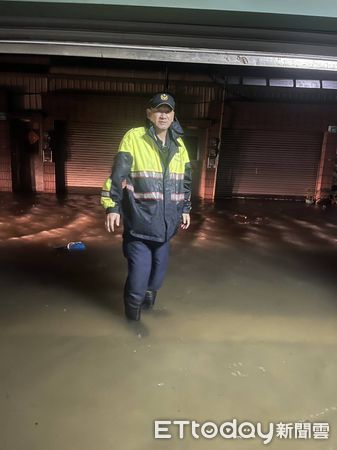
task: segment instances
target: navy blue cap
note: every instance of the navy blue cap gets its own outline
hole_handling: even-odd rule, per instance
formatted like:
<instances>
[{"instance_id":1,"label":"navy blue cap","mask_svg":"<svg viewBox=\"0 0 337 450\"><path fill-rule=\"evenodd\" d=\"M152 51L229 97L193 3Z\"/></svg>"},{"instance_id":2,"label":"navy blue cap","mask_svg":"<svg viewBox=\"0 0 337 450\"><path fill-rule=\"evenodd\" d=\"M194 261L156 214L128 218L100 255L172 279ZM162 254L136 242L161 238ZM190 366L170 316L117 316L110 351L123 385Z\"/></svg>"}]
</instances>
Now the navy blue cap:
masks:
<instances>
[{"instance_id":1,"label":"navy blue cap","mask_svg":"<svg viewBox=\"0 0 337 450\"><path fill-rule=\"evenodd\" d=\"M175 103L174 99L170 94L164 93L159 93L157 94L156 94L150 99L149 104L150 107L154 108L158 107L162 105L168 105L173 111L175 108Z\"/></svg>"}]
</instances>

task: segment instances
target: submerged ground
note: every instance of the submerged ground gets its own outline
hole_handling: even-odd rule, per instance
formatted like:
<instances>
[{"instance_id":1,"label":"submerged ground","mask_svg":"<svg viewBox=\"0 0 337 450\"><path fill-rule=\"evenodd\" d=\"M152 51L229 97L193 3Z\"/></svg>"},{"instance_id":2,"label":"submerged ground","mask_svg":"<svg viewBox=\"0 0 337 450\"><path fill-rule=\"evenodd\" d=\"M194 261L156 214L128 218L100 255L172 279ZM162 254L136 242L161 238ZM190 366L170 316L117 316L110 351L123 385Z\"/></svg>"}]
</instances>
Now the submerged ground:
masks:
<instances>
[{"instance_id":1,"label":"submerged ground","mask_svg":"<svg viewBox=\"0 0 337 450\"><path fill-rule=\"evenodd\" d=\"M104 216L95 197L73 196L58 201L54 196L18 197L3 193L0 197L0 366L0 450L139 450L258 449L264 447L261 438L226 440L220 437L213 439L187 437L179 441L176 429L171 428L172 439L154 440L154 420L188 420L222 422L232 420L268 423L324 422L330 424L330 439L274 439L268 447L276 450L337 449L337 276L337 207L307 207L304 203L245 201L193 205L192 227L172 240L170 267L154 311L143 313L141 324L130 324L124 319L122 305L123 284L126 273L126 262L121 253L121 231L109 236L103 226ZM59 252L54 247L82 239L87 245L87 250L79 253Z\"/></svg>"}]
</instances>

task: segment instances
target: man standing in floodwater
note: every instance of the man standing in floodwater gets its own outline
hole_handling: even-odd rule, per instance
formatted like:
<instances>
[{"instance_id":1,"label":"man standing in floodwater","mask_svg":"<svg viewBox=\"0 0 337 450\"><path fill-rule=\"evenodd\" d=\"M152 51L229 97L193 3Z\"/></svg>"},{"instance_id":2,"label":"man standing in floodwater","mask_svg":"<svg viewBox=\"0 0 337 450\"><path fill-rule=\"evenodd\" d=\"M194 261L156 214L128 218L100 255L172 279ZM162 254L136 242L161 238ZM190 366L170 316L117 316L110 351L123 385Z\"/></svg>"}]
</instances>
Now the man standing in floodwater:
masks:
<instances>
[{"instance_id":1,"label":"man standing in floodwater","mask_svg":"<svg viewBox=\"0 0 337 450\"><path fill-rule=\"evenodd\" d=\"M182 229L186 230L190 224L191 196L191 166L186 148L182 139L183 131L175 115L175 102L173 97L166 93L158 93L150 99L146 112L147 121L145 127L133 128L125 134L120 144L111 175L104 184L101 196L101 202L106 212L106 230L112 233L120 223L120 215L122 215L124 224L123 241L123 252L128 262L128 274L124 290L124 302L126 318L139 321L142 307L151 308L154 304L157 293L162 284L167 268L169 252L169 241L177 231L180 223Z\"/></svg>"}]
</instances>

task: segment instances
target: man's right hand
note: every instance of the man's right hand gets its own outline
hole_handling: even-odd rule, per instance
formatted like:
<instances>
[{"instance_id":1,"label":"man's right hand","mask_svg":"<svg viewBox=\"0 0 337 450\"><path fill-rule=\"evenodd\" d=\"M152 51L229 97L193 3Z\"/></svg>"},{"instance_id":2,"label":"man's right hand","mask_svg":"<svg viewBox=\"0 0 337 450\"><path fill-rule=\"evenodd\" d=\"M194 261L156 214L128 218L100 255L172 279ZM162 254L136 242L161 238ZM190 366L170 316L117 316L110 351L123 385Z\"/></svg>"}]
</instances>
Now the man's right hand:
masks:
<instances>
[{"instance_id":1,"label":"man's right hand","mask_svg":"<svg viewBox=\"0 0 337 450\"><path fill-rule=\"evenodd\" d=\"M120 225L120 214L116 213L110 213L106 215L106 218L105 225L108 232L114 232L115 230L115 225L118 226Z\"/></svg>"}]
</instances>

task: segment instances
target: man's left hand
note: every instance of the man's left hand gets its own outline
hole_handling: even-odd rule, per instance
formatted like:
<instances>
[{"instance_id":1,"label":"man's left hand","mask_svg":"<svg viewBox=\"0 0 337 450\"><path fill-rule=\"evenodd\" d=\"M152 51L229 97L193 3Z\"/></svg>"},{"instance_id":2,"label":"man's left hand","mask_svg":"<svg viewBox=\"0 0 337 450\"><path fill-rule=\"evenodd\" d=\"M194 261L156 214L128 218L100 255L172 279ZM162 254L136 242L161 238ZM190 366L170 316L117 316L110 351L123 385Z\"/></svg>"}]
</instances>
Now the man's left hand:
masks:
<instances>
[{"instance_id":1,"label":"man's left hand","mask_svg":"<svg viewBox=\"0 0 337 450\"><path fill-rule=\"evenodd\" d=\"M190 214L186 213L183 213L182 216L182 221L181 228L183 229L187 229L190 225Z\"/></svg>"}]
</instances>

